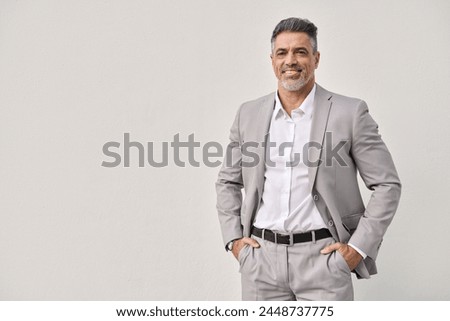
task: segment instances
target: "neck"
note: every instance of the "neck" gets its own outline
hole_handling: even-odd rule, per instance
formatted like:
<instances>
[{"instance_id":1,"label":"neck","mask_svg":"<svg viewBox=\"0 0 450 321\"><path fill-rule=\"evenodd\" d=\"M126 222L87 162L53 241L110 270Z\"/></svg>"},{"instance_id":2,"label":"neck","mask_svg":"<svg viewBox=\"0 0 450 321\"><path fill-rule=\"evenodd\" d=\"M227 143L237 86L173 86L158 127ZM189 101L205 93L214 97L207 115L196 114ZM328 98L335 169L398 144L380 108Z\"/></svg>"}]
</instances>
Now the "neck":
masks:
<instances>
[{"instance_id":1,"label":"neck","mask_svg":"<svg viewBox=\"0 0 450 321\"><path fill-rule=\"evenodd\" d=\"M279 84L278 87L278 91L279 97L283 107L289 115L291 115L291 111L301 105L311 91L315 83L314 78L297 91L288 91Z\"/></svg>"}]
</instances>

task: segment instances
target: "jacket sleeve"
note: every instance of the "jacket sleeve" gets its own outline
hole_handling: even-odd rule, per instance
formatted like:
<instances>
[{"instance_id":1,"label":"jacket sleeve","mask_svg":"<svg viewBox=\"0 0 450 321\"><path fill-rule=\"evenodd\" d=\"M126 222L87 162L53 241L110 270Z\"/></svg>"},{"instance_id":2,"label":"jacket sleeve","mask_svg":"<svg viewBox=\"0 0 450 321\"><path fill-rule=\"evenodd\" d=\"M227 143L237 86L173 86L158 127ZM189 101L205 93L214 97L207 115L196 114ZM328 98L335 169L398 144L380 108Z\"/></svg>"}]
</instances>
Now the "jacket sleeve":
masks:
<instances>
[{"instance_id":1,"label":"jacket sleeve","mask_svg":"<svg viewBox=\"0 0 450 321\"><path fill-rule=\"evenodd\" d=\"M239 133L239 117L242 106L238 111L233 124L230 130L230 142L226 149L223 163L218 175L218 179L216 183L217 203L216 205L220 222L223 240L225 246L232 240L243 237L243 232L240 215L242 203L242 192L243 184L241 164L240 131Z\"/></svg>"},{"instance_id":2,"label":"jacket sleeve","mask_svg":"<svg viewBox=\"0 0 450 321\"><path fill-rule=\"evenodd\" d=\"M361 101L355 114L353 125L353 142L351 150L352 155L362 179L367 187L372 193L364 214L361 218L358 225L349 242L360 249L370 257L375 260L384 234L392 220L398 206L401 192L401 184L391 156L378 131L378 126L369 114L367 104L363 101Z\"/></svg>"}]
</instances>

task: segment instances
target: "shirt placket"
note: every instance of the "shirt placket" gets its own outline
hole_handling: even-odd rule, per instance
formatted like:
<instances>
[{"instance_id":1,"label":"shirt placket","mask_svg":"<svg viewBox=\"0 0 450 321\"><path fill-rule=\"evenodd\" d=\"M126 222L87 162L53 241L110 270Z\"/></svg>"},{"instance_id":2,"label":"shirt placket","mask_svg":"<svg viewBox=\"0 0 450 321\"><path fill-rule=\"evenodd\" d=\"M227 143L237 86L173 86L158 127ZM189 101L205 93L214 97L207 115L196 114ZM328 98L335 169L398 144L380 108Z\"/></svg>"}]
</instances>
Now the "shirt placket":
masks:
<instances>
[{"instance_id":1,"label":"shirt placket","mask_svg":"<svg viewBox=\"0 0 450 321\"><path fill-rule=\"evenodd\" d=\"M281 205L283 217L288 217L290 212L291 183L292 177L292 167L290 165L292 158L293 145L295 136L295 124L293 120L287 117L286 121L284 142L288 143L283 149L284 154L283 173L283 179L282 190L283 196L281 200Z\"/></svg>"}]
</instances>

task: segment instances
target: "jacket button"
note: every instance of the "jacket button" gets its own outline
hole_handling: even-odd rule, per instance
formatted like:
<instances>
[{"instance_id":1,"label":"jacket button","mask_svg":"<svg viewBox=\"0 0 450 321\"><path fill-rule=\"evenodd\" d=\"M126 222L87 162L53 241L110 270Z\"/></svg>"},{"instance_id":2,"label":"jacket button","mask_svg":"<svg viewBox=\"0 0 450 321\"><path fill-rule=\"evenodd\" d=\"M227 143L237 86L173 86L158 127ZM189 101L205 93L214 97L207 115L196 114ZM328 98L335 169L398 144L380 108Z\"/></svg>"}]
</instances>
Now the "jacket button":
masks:
<instances>
[{"instance_id":1,"label":"jacket button","mask_svg":"<svg viewBox=\"0 0 450 321\"><path fill-rule=\"evenodd\" d=\"M331 219L328 223L328 224L330 227L334 225L334 223Z\"/></svg>"},{"instance_id":2,"label":"jacket button","mask_svg":"<svg viewBox=\"0 0 450 321\"><path fill-rule=\"evenodd\" d=\"M319 198L317 194L316 193L313 197L314 201L317 201Z\"/></svg>"}]
</instances>

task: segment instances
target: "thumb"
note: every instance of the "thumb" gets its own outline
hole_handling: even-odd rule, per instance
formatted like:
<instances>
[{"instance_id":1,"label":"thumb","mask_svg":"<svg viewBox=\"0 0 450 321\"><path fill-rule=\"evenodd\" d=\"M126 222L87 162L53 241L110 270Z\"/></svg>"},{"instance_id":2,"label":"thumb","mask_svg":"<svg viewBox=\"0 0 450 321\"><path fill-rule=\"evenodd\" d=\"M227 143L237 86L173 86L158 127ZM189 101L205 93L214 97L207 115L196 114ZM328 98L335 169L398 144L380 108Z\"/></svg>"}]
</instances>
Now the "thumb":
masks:
<instances>
[{"instance_id":1,"label":"thumb","mask_svg":"<svg viewBox=\"0 0 450 321\"><path fill-rule=\"evenodd\" d=\"M249 244L251 246L256 248L260 247L260 244L255 240L251 238L246 238L245 241L246 241L245 243Z\"/></svg>"},{"instance_id":2,"label":"thumb","mask_svg":"<svg viewBox=\"0 0 450 321\"><path fill-rule=\"evenodd\" d=\"M321 254L328 254L339 249L342 245L342 244L338 242L327 246L320 251Z\"/></svg>"}]
</instances>

